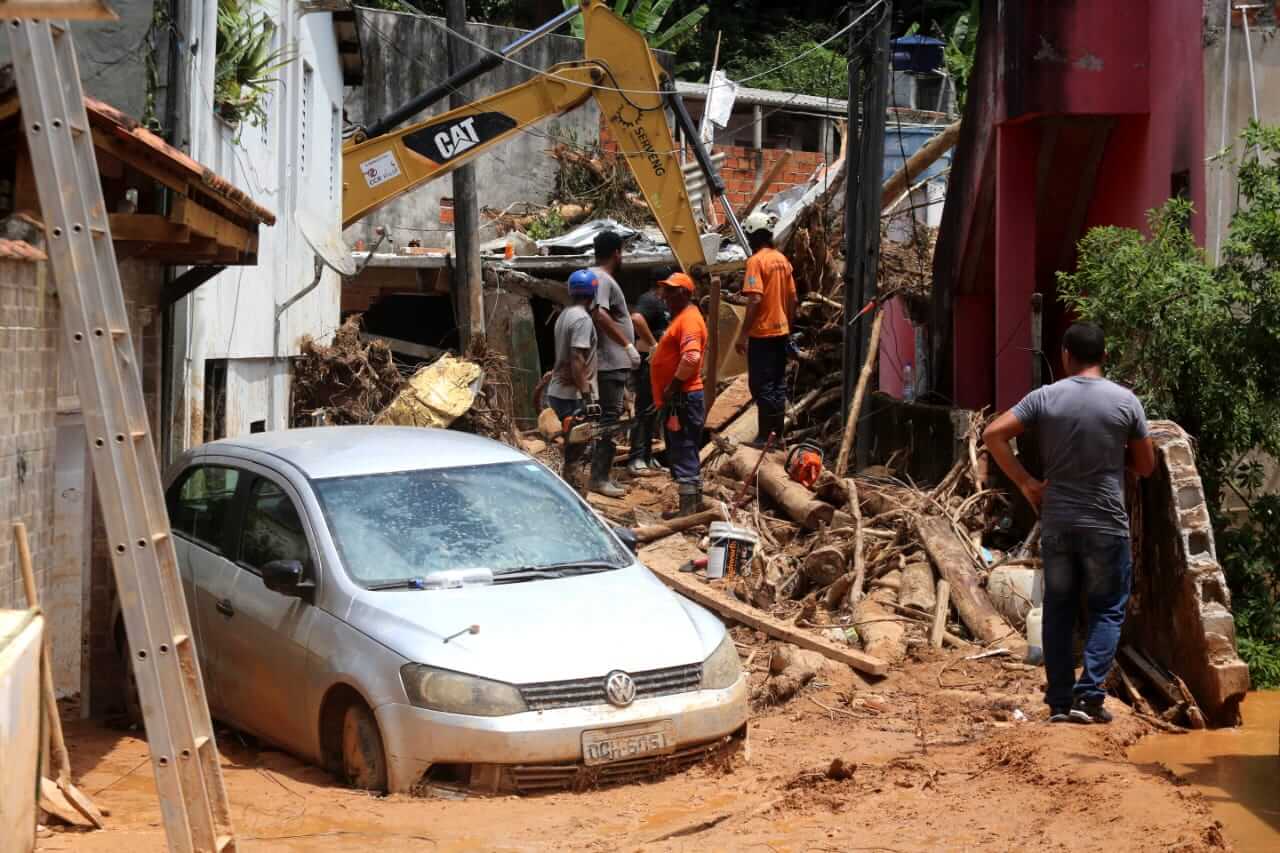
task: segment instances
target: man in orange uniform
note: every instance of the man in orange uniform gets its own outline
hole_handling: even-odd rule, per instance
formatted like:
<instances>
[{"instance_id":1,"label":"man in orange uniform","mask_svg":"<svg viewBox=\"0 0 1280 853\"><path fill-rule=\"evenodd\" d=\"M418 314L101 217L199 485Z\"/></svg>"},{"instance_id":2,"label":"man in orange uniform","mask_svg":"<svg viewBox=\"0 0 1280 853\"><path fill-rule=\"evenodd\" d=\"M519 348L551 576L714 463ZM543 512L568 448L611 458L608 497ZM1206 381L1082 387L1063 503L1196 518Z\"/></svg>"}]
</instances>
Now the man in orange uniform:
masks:
<instances>
[{"instance_id":1,"label":"man in orange uniform","mask_svg":"<svg viewBox=\"0 0 1280 853\"><path fill-rule=\"evenodd\" d=\"M786 401L786 362L790 328L795 312L797 298L792 266L786 257L773 246L773 229L778 221L776 215L757 210L744 220L743 227L753 252L747 262L742 292L749 300L746 317L736 343L737 352L747 354L749 388L757 407L759 430L754 443L761 447L772 432L781 443L785 421Z\"/></svg>"},{"instance_id":2,"label":"man in orange uniform","mask_svg":"<svg viewBox=\"0 0 1280 853\"><path fill-rule=\"evenodd\" d=\"M705 406L701 368L708 337L706 324L699 309L691 303L695 287L692 279L685 273L677 272L658 283L671 316L669 325L650 357L651 384L655 406L666 411L665 430L668 463L679 490L679 514L686 515L698 512L701 507L701 486L699 448L705 417Z\"/></svg>"}]
</instances>

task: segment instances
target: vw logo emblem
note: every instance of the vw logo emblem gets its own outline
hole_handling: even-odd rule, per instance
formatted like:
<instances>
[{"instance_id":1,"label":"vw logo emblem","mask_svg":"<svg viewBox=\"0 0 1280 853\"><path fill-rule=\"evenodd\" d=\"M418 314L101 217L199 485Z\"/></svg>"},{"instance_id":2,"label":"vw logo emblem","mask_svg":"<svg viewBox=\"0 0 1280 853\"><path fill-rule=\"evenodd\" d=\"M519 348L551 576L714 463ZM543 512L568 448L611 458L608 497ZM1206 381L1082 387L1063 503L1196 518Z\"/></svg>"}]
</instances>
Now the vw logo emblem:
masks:
<instances>
[{"instance_id":1,"label":"vw logo emblem","mask_svg":"<svg viewBox=\"0 0 1280 853\"><path fill-rule=\"evenodd\" d=\"M618 707L626 707L634 701L636 694L636 686L634 681L627 673L620 671L614 671L607 676L605 684L606 697L610 703Z\"/></svg>"}]
</instances>

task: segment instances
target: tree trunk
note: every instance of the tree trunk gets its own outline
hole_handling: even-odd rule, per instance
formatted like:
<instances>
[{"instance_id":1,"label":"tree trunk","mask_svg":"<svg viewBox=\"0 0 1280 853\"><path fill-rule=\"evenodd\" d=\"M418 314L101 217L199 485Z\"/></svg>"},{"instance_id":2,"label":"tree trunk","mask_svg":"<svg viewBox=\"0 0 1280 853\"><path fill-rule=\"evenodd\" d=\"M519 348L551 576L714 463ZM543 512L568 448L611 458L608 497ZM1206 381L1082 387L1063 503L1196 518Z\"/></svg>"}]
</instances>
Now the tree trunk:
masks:
<instances>
[{"instance_id":1,"label":"tree trunk","mask_svg":"<svg viewBox=\"0 0 1280 853\"><path fill-rule=\"evenodd\" d=\"M771 455L765 459L758 469L759 486L785 511L789 518L808 529L813 530L823 523L829 524L834 514L834 507L818 499L806 488L790 478L776 456ZM760 456L760 451L747 447L740 447L728 461L729 469L741 480L748 481Z\"/></svg>"}]
</instances>

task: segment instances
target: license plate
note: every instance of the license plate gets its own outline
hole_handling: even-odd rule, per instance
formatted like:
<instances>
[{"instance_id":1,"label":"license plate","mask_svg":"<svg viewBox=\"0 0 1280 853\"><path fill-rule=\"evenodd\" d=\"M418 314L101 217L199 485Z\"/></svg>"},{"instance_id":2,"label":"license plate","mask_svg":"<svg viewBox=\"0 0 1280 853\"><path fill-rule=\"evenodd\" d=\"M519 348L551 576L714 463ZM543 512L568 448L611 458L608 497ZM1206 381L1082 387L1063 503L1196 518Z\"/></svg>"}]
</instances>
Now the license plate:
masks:
<instances>
[{"instance_id":1,"label":"license plate","mask_svg":"<svg viewBox=\"0 0 1280 853\"><path fill-rule=\"evenodd\" d=\"M585 731L582 736L582 744L584 763L589 766L609 763L653 755L670 754L675 748L674 724L670 721L606 729Z\"/></svg>"}]
</instances>

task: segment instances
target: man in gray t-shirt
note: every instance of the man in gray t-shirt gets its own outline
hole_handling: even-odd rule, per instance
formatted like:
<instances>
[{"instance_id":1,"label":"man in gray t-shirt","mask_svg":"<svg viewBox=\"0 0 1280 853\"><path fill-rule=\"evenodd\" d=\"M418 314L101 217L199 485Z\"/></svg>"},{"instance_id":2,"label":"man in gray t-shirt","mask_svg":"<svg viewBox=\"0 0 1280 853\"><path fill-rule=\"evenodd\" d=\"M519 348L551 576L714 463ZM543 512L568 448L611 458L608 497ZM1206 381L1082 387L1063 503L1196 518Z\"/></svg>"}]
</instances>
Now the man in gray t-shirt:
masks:
<instances>
[{"instance_id":1,"label":"man in gray t-shirt","mask_svg":"<svg viewBox=\"0 0 1280 853\"><path fill-rule=\"evenodd\" d=\"M625 390L631 370L640 364L641 357L634 344L634 329L624 293L615 278L622 265L622 240L614 231L599 232L594 241L595 265L591 270L598 278L598 288L591 312L599 337L599 401L602 412L602 424L612 424L621 420L625 406ZM612 480L611 469L616 448L611 432L596 441L589 485L590 490L611 497L622 497L626 490Z\"/></svg>"},{"instance_id":2,"label":"man in gray t-shirt","mask_svg":"<svg viewBox=\"0 0 1280 853\"><path fill-rule=\"evenodd\" d=\"M1154 469L1155 458L1143 407L1133 392L1102 377L1105 337L1097 326L1077 322L1064 335L1062 359L1067 378L1031 392L1010 411L997 417L983 435L992 457L1040 513L1044 575L1043 646L1048 685L1045 699L1053 722L1108 722L1112 717L1103 707L1103 683L1113 664L1126 609L1131 579L1129 524L1125 499L1126 470L1145 477ZM1044 479L1034 478L1014 454L1009 441L1028 430L1036 430ZM1080 593L1086 597L1088 620L1082 673L1076 680L1073 656L1073 634Z\"/></svg>"}]
</instances>

